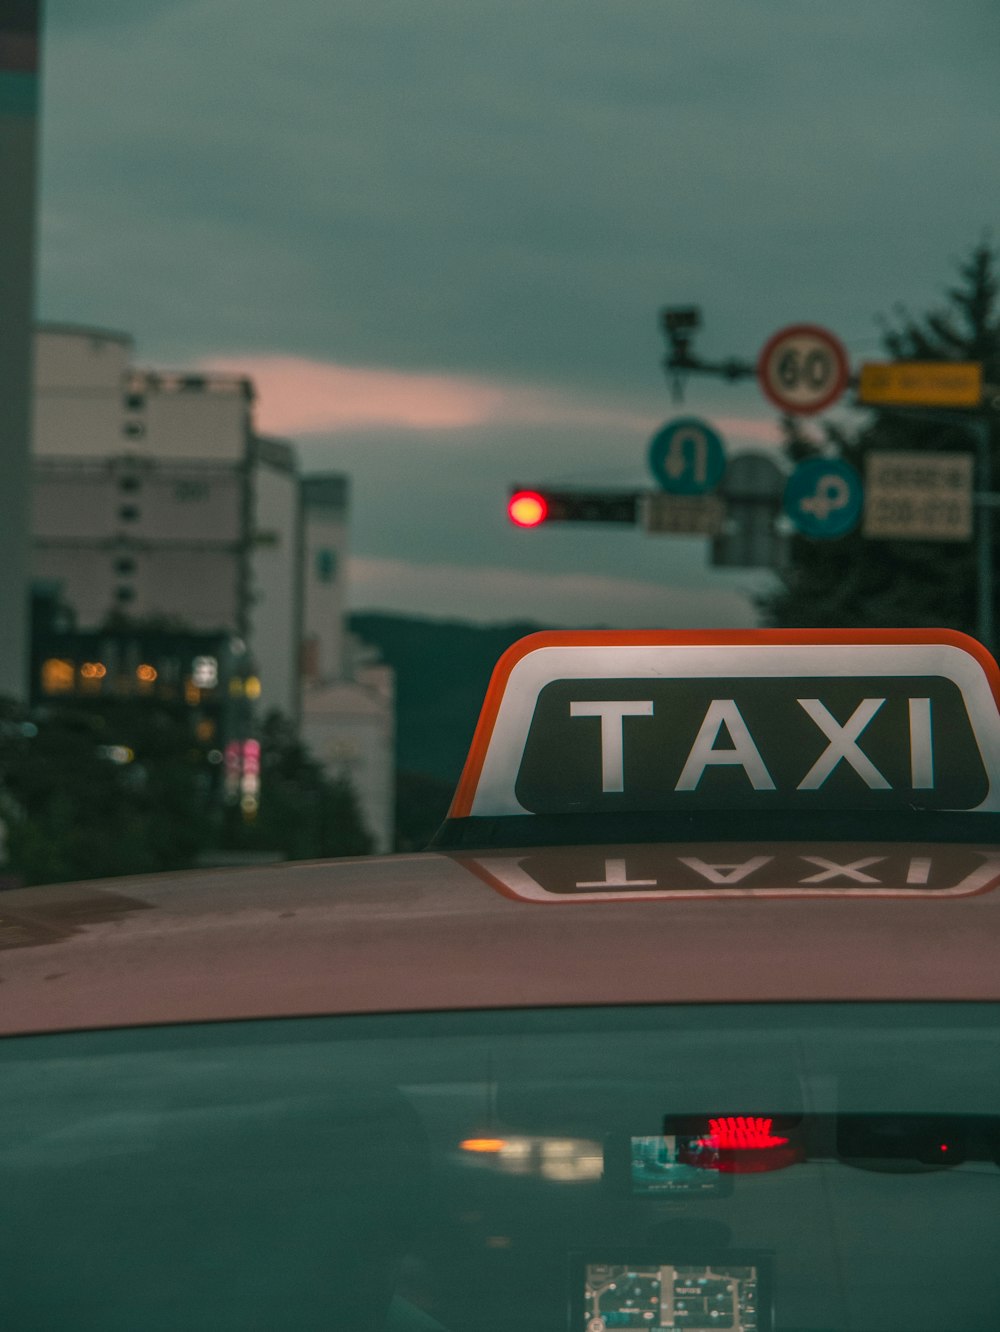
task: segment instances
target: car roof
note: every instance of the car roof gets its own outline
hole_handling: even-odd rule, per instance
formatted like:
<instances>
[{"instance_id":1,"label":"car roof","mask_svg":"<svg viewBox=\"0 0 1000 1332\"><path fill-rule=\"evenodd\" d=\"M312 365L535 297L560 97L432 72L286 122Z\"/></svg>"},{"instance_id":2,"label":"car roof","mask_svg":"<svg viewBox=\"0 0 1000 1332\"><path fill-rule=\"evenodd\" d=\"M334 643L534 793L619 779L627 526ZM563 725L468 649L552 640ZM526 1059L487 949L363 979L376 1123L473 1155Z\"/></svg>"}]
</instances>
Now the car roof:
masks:
<instances>
[{"instance_id":1,"label":"car roof","mask_svg":"<svg viewBox=\"0 0 1000 1332\"><path fill-rule=\"evenodd\" d=\"M1000 999L1000 868L989 848L938 846L926 884L907 885L900 846L779 844L737 848L719 846L555 848L456 856L434 853L155 876L12 890L0 896L0 1026L2 1034L295 1015L406 1012L528 1006L710 1002ZM647 881L656 857L665 886L651 897L629 888L590 896L558 892L566 877L634 863ZM770 860L739 880L731 865L752 853ZM514 868L542 889L533 897L520 890ZM685 859L710 868L695 884Z\"/></svg>"},{"instance_id":2,"label":"car roof","mask_svg":"<svg viewBox=\"0 0 1000 1332\"><path fill-rule=\"evenodd\" d=\"M448 819L431 852L407 856L210 871L13 890L0 895L0 1033L302 1015L437 1011L531 1006L782 1001L1000 999L1000 673L981 645L949 631L912 631L558 632L531 636L512 647L498 663Z\"/></svg>"}]
</instances>

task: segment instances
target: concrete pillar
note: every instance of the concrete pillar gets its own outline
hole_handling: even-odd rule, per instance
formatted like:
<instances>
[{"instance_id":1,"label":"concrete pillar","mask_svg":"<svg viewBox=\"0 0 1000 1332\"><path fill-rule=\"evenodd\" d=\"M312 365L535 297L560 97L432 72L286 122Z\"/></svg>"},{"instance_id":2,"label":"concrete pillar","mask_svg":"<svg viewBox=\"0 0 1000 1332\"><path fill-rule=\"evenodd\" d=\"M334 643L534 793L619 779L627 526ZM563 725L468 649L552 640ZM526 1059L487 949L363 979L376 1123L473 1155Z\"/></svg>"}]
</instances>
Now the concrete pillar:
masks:
<instances>
[{"instance_id":1,"label":"concrete pillar","mask_svg":"<svg viewBox=\"0 0 1000 1332\"><path fill-rule=\"evenodd\" d=\"M26 700L28 684L29 635L32 362L34 310L34 246L36 205L39 0L4 0L0 8L0 695Z\"/></svg>"}]
</instances>

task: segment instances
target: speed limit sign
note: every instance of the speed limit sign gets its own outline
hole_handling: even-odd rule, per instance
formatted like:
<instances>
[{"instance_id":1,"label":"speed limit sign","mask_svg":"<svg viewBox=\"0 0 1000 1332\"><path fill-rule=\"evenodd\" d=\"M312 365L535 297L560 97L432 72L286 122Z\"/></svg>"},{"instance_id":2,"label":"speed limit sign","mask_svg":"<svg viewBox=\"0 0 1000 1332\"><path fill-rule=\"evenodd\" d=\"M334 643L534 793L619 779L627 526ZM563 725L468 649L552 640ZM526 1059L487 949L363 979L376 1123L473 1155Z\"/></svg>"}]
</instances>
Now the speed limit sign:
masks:
<instances>
[{"instance_id":1,"label":"speed limit sign","mask_svg":"<svg viewBox=\"0 0 1000 1332\"><path fill-rule=\"evenodd\" d=\"M800 324L787 327L772 335L761 351L757 366L758 379L763 392L779 409L792 414L811 414L823 410L839 397L849 383L849 368L846 350L833 334L816 325Z\"/></svg>"}]
</instances>

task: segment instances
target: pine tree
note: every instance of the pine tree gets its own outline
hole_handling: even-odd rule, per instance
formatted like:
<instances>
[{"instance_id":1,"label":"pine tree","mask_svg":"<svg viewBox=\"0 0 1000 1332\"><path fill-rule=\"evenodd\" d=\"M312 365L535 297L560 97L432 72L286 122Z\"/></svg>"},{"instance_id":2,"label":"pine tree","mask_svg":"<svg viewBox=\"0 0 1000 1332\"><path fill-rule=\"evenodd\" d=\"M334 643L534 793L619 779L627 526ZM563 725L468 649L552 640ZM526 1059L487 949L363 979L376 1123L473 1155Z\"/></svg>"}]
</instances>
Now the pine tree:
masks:
<instances>
[{"instance_id":1,"label":"pine tree","mask_svg":"<svg viewBox=\"0 0 1000 1332\"><path fill-rule=\"evenodd\" d=\"M842 539L825 542L792 537L790 566L781 574L781 588L759 601L765 622L780 627L949 627L976 634L976 559L973 544L865 539L858 531ZM959 267L959 282L947 292L945 307L917 318L897 308L895 324L884 327L883 341L889 359L930 361L981 361L986 385L1000 385L1000 253L984 241ZM787 456L796 461L815 456L840 457L863 472L864 455L871 449L971 452L972 438L960 427L879 410L854 434L827 423L821 443L809 437L792 417L784 420ZM1000 412L991 413L991 449L995 489L1000 487Z\"/></svg>"}]
</instances>

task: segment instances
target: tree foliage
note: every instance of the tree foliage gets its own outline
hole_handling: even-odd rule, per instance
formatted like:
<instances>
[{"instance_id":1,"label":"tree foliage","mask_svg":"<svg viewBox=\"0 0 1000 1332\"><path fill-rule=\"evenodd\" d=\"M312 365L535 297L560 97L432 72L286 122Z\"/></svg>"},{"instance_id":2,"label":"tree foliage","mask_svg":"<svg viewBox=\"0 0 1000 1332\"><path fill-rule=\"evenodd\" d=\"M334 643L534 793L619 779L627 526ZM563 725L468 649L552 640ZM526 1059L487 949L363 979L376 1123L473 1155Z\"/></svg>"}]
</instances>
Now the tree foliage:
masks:
<instances>
[{"instance_id":1,"label":"tree foliage","mask_svg":"<svg viewBox=\"0 0 1000 1332\"><path fill-rule=\"evenodd\" d=\"M186 719L148 702L121 702L94 710L62 705L32 717L8 702L0 715L0 812L5 828L6 869L28 883L54 882L188 867L213 836L207 797L208 778Z\"/></svg>"},{"instance_id":2,"label":"tree foliage","mask_svg":"<svg viewBox=\"0 0 1000 1332\"><path fill-rule=\"evenodd\" d=\"M857 531L843 539L825 542L792 537L790 565L780 576L780 589L759 601L766 624L791 627L949 627L976 634L976 580L974 548L971 544L865 539ZM1000 254L985 241L959 266L958 278L941 308L916 318L900 306L893 322L884 325L883 342L890 359L981 361L986 384L1000 385ZM827 423L820 438L811 435L793 418L785 418L786 452L793 461L822 456L842 458L863 472L865 454L871 449L970 452L974 444L962 427L887 411L876 411L861 429L852 433ZM992 413L991 434L994 486L1000 487L1000 414Z\"/></svg>"},{"instance_id":3,"label":"tree foliage","mask_svg":"<svg viewBox=\"0 0 1000 1332\"><path fill-rule=\"evenodd\" d=\"M238 810L233 810L227 822L226 845L238 849L278 851L288 860L370 854L373 841L364 827L354 794L348 783L329 777L298 737L291 722L275 711L266 718L261 729L261 798L259 815L251 822L245 822Z\"/></svg>"},{"instance_id":4,"label":"tree foliage","mask_svg":"<svg viewBox=\"0 0 1000 1332\"><path fill-rule=\"evenodd\" d=\"M329 778L298 740L290 723L275 714L265 722L261 737L261 804L257 819L247 823L238 808L224 808L205 751L195 742L191 719L184 711L148 700L108 701L98 709L61 704L31 715L17 705L0 700L0 860L6 875L25 883L48 883L189 868L215 849L277 852L288 860L368 853L372 847L349 786Z\"/></svg>"}]
</instances>

